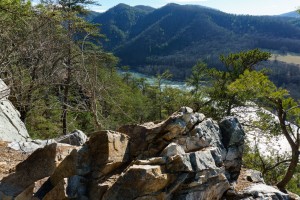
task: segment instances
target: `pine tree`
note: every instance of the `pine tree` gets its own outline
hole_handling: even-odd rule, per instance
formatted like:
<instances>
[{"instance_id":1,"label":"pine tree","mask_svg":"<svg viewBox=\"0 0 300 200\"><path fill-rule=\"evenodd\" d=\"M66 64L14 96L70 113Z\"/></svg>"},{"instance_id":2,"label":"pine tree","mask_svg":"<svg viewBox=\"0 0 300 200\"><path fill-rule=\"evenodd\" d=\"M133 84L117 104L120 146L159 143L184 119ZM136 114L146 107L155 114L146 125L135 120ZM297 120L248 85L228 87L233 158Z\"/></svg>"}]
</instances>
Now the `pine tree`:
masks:
<instances>
[{"instance_id":1,"label":"pine tree","mask_svg":"<svg viewBox=\"0 0 300 200\"><path fill-rule=\"evenodd\" d=\"M276 115L278 119L278 124L280 128L280 132L287 140L291 148L292 152L290 163L285 175L282 180L277 183L278 188L283 191L292 178L296 170L296 168L299 162L300 134L300 103L296 101L290 97L288 91L284 89L278 88L269 80L267 76L260 72L246 70L238 79L230 84L228 88L231 94L237 95L237 96L245 101L250 100L256 103L261 106L267 106L272 109L276 110ZM292 127L292 124L298 127L295 131Z\"/></svg>"}]
</instances>

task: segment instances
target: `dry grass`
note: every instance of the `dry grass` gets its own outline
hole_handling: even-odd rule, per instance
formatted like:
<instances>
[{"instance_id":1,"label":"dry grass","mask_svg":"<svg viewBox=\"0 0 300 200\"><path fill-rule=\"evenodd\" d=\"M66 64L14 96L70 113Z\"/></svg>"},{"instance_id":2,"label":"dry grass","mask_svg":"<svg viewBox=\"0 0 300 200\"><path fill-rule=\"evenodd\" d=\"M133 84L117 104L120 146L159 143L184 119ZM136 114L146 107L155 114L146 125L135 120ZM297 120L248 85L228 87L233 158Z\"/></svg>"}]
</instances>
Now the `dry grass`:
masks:
<instances>
[{"instance_id":1,"label":"dry grass","mask_svg":"<svg viewBox=\"0 0 300 200\"><path fill-rule=\"evenodd\" d=\"M242 191L243 190L247 188L253 184L253 183L247 180L247 172L246 174L247 169L243 168L242 168L240 172L240 174L238 178L237 183L235 187L236 192Z\"/></svg>"},{"instance_id":2,"label":"dry grass","mask_svg":"<svg viewBox=\"0 0 300 200\"><path fill-rule=\"evenodd\" d=\"M272 54L272 58L271 56L270 60L275 60L287 63L296 64L300 65L300 55L287 54L287 55Z\"/></svg>"},{"instance_id":3,"label":"dry grass","mask_svg":"<svg viewBox=\"0 0 300 200\"><path fill-rule=\"evenodd\" d=\"M7 146L7 142L0 141L0 181L6 176L15 171L15 168L17 164L26 159L29 155L30 154L25 154L21 152L14 150L8 147Z\"/></svg>"}]
</instances>

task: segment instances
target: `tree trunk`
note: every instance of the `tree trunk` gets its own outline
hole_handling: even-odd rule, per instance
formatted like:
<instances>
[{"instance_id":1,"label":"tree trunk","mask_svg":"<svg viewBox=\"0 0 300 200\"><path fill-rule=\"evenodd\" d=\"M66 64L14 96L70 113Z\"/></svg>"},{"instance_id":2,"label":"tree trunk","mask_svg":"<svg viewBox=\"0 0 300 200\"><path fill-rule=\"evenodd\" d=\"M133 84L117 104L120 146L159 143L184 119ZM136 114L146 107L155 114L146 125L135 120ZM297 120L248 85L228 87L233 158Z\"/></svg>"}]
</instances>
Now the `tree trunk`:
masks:
<instances>
[{"instance_id":1,"label":"tree trunk","mask_svg":"<svg viewBox=\"0 0 300 200\"><path fill-rule=\"evenodd\" d=\"M69 92L70 88L72 71L71 62L72 45L71 42L72 39L71 34L71 24L70 19L68 19L68 36L69 42L67 59L66 63L67 69L67 75L66 79L64 83L64 92L62 108L62 123L63 135L66 135L68 131L67 128L67 120L68 108ZM69 9L71 8L70 5L70 0L69 3ZM67 17L69 18L69 16Z\"/></svg>"},{"instance_id":2,"label":"tree trunk","mask_svg":"<svg viewBox=\"0 0 300 200\"><path fill-rule=\"evenodd\" d=\"M296 169L297 165L299 161L299 156L298 149L296 148L292 148L292 158L290 164L284 177L278 184L277 182L277 187L282 191L284 191L286 186L292 178Z\"/></svg>"},{"instance_id":3,"label":"tree trunk","mask_svg":"<svg viewBox=\"0 0 300 200\"><path fill-rule=\"evenodd\" d=\"M62 124L63 134L66 135L68 131L67 128L67 121L68 105L68 99L71 80L71 75L72 69L71 71L70 65L68 65L67 74L67 78L64 84L64 92L62 108L63 109L62 116ZM69 62L68 64L71 62L67 61Z\"/></svg>"},{"instance_id":4,"label":"tree trunk","mask_svg":"<svg viewBox=\"0 0 300 200\"><path fill-rule=\"evenodd\" d=\"M231 96L229 100L228 105L226 112L226 116L230 116L231 115L231 111L233 107L235 100L236 96L234 95L232 96Z\"/></svg>"},{"instance_id":5,"label":"tree trunk","mask_svg":"<svg viewBox=\"0 0 300 200\"><path fill-rule=\"evenodd\" d=\"M278 183L277 182L277 187L282 191L284 191L286 186L292 178L297 166L299 159L299 137L297 137L296 141L293 141L292 137L291 137L286 125L286 112L283 107L281 98L277 100L273 101L277 106L277 117L278 117L282 133L286 138L287 139L292 150L292 156L291 161L288 168L286 173L282 180Z\"/></svg>"},{"instance_id":6,"label":"tree trunk","mask_svg":"<svg viewBox=\"0 0 300 200\"><path fill-rule=\"evenodd\" d=\"M71 47L69 47L69 53L67 63L66 62L67 68L67 75L66 79L64 83L64 90L62 106L62 124L63 134L66 135L68 131L67 128L67 122L68 106L69 94L71 79L72 70L71 67Z\"/></svg>"}]
</instances>

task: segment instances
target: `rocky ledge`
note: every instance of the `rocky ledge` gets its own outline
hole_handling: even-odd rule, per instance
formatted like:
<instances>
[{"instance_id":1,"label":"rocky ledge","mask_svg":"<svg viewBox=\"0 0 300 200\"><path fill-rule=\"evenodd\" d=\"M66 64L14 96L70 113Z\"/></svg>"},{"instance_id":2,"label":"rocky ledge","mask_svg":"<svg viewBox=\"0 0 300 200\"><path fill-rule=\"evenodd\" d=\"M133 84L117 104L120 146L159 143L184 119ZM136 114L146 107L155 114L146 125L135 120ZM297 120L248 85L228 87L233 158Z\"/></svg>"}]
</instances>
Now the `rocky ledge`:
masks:
<instances>
[{"instance_id":1,"label":"rocky ledge","mask_svg":"<svg viewBox=\"0 0 300 200\"><path fill-rule=\"evenodd\" d=\"M24 124L21 120L20 118L20 114L13 105L8 99L8 97L10 94L10 90L8 86L0 79L0 140L7 141L26 141L29 137L29 135Z\"/></svg>"},{"instance_id":2,"label":"rocky ledge","mask_svg":"<svg viewBox=\"0 0 300 200\"><path fill-rule=\"evenodd\" d=\"M15 172L2 179L0 183L0 199L41 199L48 200L76 199L83 200L87 199L96 200L101 199L105 200L124 199L146 200L165 199L191 200L235 199L291 199L292 197L281 192L271 186L266 186L259 174L250 172L241 173L247 177L242 179L239 172L244 172L241 168L245 134L241 126L236 118L225 118L219 124L199 113L194 113L191 108L184 107L161 123L148 123L140 125L129 125L121 127L118 131L104 131L93 133L87 142L80 146L63 146L53 143L35 151L25 160L16 166ZM246 180L248 184L238 184ZM267 187L269 191L262 191Z\"/></svg>"}]
</instances>

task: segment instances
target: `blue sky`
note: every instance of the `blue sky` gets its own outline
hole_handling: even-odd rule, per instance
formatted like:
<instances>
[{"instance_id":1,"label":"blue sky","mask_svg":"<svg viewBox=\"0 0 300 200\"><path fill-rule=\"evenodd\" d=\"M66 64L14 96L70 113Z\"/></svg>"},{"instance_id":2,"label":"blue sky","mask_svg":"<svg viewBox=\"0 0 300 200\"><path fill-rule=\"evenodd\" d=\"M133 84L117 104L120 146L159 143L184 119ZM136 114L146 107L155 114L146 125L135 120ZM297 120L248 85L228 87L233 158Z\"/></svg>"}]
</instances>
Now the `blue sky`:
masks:
<instances>
[{"instance_id":1,"label":"blue sky","mask_svg":"<svg viewBox=\"0 0 300 200\"><path fill-rule=\"evenodd\" d=\"M93 10L102 12L120 3L124 3L132 6L139 5L147 5L156 8L162 7L168 3L189 4L201 5L211 7L229 13L239 14L262 15L273 15L280 14L292 11L300 8L300 0L138 0L140 1L134 0L98 0L101 6L93 7Z\"/></svg>"}]
</instances>

